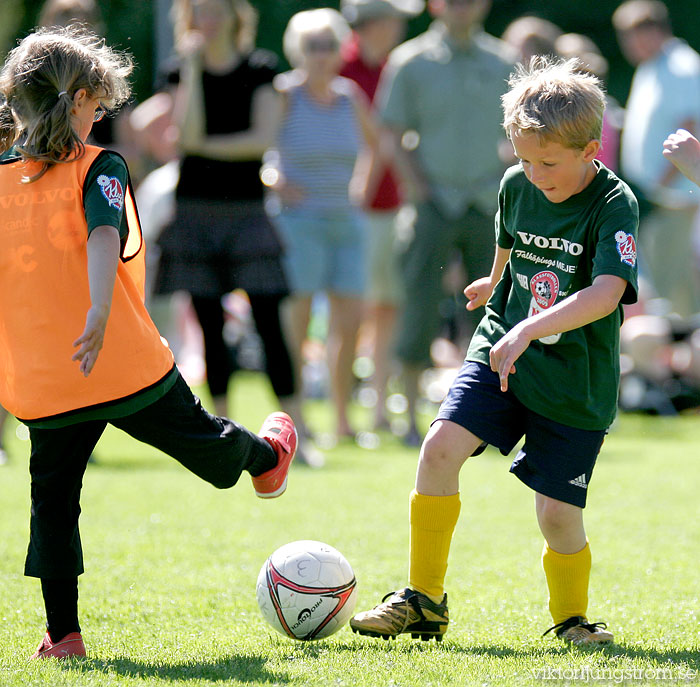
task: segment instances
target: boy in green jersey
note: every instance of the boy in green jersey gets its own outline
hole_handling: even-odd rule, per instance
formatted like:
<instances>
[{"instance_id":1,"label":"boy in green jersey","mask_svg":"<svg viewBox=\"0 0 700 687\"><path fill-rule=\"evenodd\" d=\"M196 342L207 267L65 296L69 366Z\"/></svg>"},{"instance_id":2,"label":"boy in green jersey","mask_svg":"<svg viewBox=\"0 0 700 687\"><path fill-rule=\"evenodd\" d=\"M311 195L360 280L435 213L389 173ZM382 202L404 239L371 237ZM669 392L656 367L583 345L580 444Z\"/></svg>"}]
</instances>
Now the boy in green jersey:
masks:
<instances>
[{"instance_id":1,"label":"boy in green jersey","mask_svg":"<svg viewBox=\"0 0 700 687\"><path fill-rule=\"evenodd\" d=\"M529 68L520 67L510 78L510 91L503 97L504 125L520 164L507 170L502 181L496 223L496 251L490 276L471 282L465 290L469 311L485 305L485 314L472 340L464 362L421 448L415 488L410 497L409 587L391 594L378 606L351 619L352 630L372 636L392 637L405 632L424 639L441 638L448 626L447 597L443 589L450 544L460 509L459 472L467 457L478 454L490 443L507 456L524 435L525 441L509 469L535 492L535 512L545 542L542 560L549 592L549 607L557 636L577 644L595 644L613 641L604 623L590 623L586 617L591 556L582 517L594 465L608 427L615 416L619 375L619 335L623 304L637 300L637 201L627 186L595 158L599 149L605 98L597 78L583 72L576 60L553 62L538 58Z\"/></svg>"}]
</instances>

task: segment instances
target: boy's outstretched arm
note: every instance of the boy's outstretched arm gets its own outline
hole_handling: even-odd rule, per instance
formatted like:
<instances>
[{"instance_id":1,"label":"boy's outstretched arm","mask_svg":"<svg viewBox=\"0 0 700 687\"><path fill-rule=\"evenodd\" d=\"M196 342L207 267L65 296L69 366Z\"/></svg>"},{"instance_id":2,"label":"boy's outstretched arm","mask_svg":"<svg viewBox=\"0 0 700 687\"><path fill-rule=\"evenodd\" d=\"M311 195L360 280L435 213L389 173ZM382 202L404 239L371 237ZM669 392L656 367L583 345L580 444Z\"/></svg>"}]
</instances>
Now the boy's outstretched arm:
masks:
<instances>
[{"instance_id":1,"label":"boy's outstretched arm","mask_svg":"<svg viewBox=\"0 0 700 687\"><path fill-rule=\"evenodd\" d=\"M663 145L663 153L664 157L675 165L682 174L695 183L700 185L700 142L691 133L684 129L678 129L675 133L669 134Z\"/></svg>"},{"instance_id":2,"label":"boy's outstretched arm","mask_svg":"<svg viewBox=\"0 0 700 687\"><path fill-rule=\"evenodd\" d=\"M472 282L464 289L464 293L468 300L466 307L467 310L474 310L486 304L502 275L510 255L510 250L497 246L490 275L476 280Z\"/></svg>"},{"instance_id":3,"label":"boy's outstretched arm","mask_svg":"<svg viewBox=\"0 0 700 687\"><path fill-rule=\"evenodd\" d=\"M516 372L514 363L527 348L531 341L578 328L609 315L617 308L627 285L626 279L612 275L598 275L590 286L569 296L550 308L523 320L516 325L494 345L490 352L491 369L499 374L502 392L508 389L508 375Z\"/></svg>"},{"instance_id":4,"label":"boy's outstretched arm","mask_svg":"<svg viewBox=\"0 0 700 687\"><path fill-rule=\"evenodd\" d=\"M87 313L85 329L79 338L74 341L73 347L81 346L78 350L71 359L80 361L80 370L86 378L93 368L103 344L105 331L110 312L113 292L120 252L120 238L118 230L113 226L103 225L95 228L90 234L87 244L88 272L91 307Z\"/></svg>"}]
</instances>

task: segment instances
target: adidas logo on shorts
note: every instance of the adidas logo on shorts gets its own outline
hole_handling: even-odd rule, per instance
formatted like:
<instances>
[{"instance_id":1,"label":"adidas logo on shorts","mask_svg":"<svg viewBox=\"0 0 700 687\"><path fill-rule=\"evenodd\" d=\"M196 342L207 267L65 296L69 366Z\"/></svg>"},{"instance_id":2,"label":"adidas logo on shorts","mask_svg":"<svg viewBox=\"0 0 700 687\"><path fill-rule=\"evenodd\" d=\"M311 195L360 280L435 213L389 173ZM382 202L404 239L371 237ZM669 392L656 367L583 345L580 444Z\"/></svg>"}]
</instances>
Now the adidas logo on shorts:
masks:
<instances>
[{"instance_id":1,"label":"adidas logo on shorts","mask_svg":"<svg viewBox=\"0 0 700 687\"><path fill-rule=\"evenodd\" d=\"M568 483L581 488L587 489L587 482L585 473L569 481Z\"/></svg>"}]
</instances>

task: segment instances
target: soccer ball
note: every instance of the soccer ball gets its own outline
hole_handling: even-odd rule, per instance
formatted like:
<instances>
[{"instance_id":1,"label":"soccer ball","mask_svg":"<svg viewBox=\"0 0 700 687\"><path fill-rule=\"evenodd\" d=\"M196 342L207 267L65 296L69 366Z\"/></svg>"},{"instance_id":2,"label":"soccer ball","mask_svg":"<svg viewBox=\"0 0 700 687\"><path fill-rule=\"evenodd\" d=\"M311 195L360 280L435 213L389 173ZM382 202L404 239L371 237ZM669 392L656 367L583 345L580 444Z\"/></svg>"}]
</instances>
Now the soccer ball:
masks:
<instances>
[{"instance_id":1,"label":"soccer ball","mask_svg":"<svg viewBox=\"0 0 700 687\"><path fill-rule=\"evenodd\" d=\"M327 637L339 630L349 619L353 612L356 600L356 582L352 568L342 554L329 545L315 541L296 541L277 549L263 564L257 580L257 598L263 617L275 630L294 639L308 641Z\"/></svg>"}]
</instances>

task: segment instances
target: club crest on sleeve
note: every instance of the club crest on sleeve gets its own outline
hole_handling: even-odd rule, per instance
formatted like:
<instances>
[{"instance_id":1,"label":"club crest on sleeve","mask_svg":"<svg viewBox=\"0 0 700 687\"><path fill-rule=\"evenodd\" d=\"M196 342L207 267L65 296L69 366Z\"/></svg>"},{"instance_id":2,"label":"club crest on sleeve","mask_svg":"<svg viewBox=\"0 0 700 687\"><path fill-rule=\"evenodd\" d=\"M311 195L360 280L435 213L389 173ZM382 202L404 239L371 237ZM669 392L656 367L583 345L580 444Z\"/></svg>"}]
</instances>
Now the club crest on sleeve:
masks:
<instances>
[{"instance_id":1,"label":"club crest on sleeve","mask_svg":"<svg viewBox=\"0 0 700 687\"><path fill-rule=\"evenodd\" d=\"M635 266L637 257L636 244L635 240L632 234L628 234L623 231L618 231L615 235L615 239L617 246L617 250L623 263L633 267Z\"/></svg>"},{"instance_id":2,"label":"club crest on sleeve","mask_svg":"<svg viewBox=\"0 0 700 687\"><path fill-rule=\"evenodd\" d=\"M100 187L103 195L106 199L110 207L114 207L118 210L122 210L124 203L124 190L119 180L115 177L109 177L105 175L100 175L97 179L97 183Z\"/></svg>"}]
</instances>

